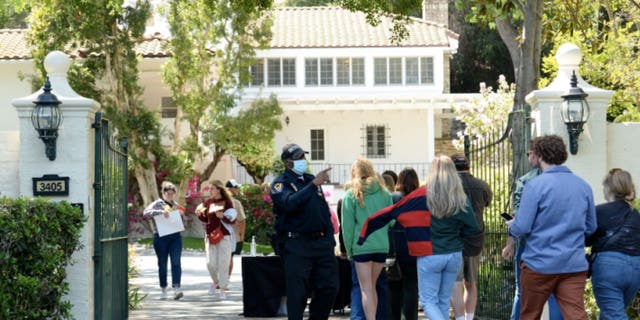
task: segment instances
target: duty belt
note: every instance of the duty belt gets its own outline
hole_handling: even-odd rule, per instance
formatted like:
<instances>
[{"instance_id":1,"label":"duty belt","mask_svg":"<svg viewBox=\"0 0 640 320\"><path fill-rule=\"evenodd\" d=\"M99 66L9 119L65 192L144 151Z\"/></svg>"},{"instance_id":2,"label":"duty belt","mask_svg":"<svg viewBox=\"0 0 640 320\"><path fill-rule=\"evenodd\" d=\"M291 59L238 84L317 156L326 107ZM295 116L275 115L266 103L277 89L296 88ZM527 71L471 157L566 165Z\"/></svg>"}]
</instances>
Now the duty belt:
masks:
<instances>
[{"instance_id":1,"label":"duty belt","mask_svg":"<svg viewBox=\"0 0 640 320\"><path fill-rule=\"evenodd\" d=\"M324 237L324 233L322 232L299 233L296 232L287 232L285 236L290 239L302 238L300 239L315 240L320 239Z\"/></svg>"}]
</instances>

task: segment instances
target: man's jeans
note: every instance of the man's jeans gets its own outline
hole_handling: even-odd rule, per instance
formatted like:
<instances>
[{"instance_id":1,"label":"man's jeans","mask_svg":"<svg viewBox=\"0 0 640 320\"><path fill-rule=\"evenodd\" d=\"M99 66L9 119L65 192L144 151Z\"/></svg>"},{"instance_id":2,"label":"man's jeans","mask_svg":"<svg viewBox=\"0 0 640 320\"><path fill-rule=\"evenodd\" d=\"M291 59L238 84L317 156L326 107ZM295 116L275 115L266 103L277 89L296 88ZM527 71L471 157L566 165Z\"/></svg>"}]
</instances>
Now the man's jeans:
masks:
<instances>
[{"instance_id":1,"label":"man's jeans","mask_svg":"<svg viewBox=\"0 0 640 320\"><path fill-rule=\"evenodd\" d=\"M517 241L516 251L514 259L515 269L515 293L512 310L511 316L510 320L519 320L520 318L521 305L520 300L521 289L520 288L520 280L521 270L520 266L521 258L526 243L524 239L521 239ZM549 320L563 320L562 314L556 300L553 294L548 298L549 314Z\"/></svg>"},{"instance_id":2,"label":"man's jeans","mask_svg":"<svg viewBox=\"0 0 640 320\"><path fill-rule=\"evenodd\" d=\"M365 316L362 304L362 297L354 262L352 260L351 265L352 284L351 291L350 319L355 320L364 320ZM387 320L387 314L388 292L386 273L384 269L383 269L378 278L376 284L376 291L378 298L378 302L376 312L376 320Z\"/></svg>"},{"instance_id":3,"label":"man's jeans","mask_svg":"<svg viewBox=\"0 0 640 320\"><path fill-rule=\"evenodd\" d=\"M167 266L168 258L171 257L172 287L180 287L181 279L181 263L180 263L182 248L182 238L180 232L168 235L159 238L158 234L154 234L153 245L158 261L160 288L167 288Z\"/></svg>"},{"instance_id":4,"label":"man's jeans","mask_svg":"<svg viewBox=\"0 0 640 320\"><path fill-rule=\"evenodd\" d=\"M599 319L627 319L626 310L640 288L640 256L630 256L620 252L607 251L597 253L593 266L592 280L593 290L597 304L600 309Z\"/></svg>"},{"instance_id":5,"label":"man's jeans","mask_svg":"<svg viewBox=\"0 0 640 320\"><path fill-rule=\"evenodd\" d=\"M423 307L425 315L431 320L445 320L449 319L449 309L450 301L452 296L454 283L462 265L462 252L453 252L455 253L441 254L418 257L417 259L419 298L420 305Z\"/></svg>"}]
</instances>

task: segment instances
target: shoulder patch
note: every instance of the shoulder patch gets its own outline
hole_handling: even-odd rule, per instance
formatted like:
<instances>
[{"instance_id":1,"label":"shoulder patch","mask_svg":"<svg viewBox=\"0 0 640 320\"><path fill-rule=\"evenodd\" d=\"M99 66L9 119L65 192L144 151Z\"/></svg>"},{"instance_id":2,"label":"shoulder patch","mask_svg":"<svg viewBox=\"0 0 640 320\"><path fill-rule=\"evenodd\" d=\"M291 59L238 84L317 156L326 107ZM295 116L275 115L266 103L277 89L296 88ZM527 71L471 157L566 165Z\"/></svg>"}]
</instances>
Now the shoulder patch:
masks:
<instances>
[{"instance_id":1,"label":"shoulder patch","mask_svg":"<svg viewBox=\"0 0 640 320\"><path fill-rule=\"evenodd\" d=\"M273 186L273 190L276 192L281 192L283 187L282 184L283 183L275 183Z\"/></svg>"}]
</instances>

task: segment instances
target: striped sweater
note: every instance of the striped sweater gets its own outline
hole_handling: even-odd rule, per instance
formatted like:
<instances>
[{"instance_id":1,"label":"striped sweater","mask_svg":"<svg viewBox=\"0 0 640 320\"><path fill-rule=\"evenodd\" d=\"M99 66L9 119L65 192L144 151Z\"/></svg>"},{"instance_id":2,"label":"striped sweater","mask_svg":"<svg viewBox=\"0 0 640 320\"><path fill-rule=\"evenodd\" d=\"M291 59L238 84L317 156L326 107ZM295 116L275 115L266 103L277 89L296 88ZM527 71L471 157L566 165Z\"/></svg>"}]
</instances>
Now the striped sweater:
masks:
<instances>
[{"instance_id":1,"label":"striped sweater","mask_svg":"<svg viewBox=\"0 0 640 320\"><path fill-rule=\"evenodd\" d=\"M385 226L394 219L405 228L409 253L412 256L422 256L462 251L462 239L478 232L478 226L471 206L468 200L466 210L457 213L450 217L441 219L432 218L427 205L427 193L426 186L422 186L402 199L396 204L378 211L367 219L359 235L358 244L362 244L370 234Z\"/></svg>"}]
</instances>

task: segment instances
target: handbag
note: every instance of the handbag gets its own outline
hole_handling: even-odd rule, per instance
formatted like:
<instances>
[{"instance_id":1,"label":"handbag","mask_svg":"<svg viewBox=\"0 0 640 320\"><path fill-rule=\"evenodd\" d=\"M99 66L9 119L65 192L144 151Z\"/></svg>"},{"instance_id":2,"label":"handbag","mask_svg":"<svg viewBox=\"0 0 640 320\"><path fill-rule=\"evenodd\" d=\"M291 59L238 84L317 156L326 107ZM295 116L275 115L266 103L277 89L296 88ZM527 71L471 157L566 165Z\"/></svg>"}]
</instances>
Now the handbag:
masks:
<instances>
[{"instance_id":1,"label":"handbag","mask_svg":"<svg viewBox=\"0 0 640 320\"><path fill-rule=\"evenodd\" d=\"M392 252L392 256L387 258L385 262L385 270L387 277L388 281L398 281L402 279L402 273L399 261L398 262L395 244L395 235L393 234L393 230L391 230L392 234L391 238Z\"/></svg>"},{"instance_id":2,"label":"handbag","mask_svg":"<svg viewBox=\"0 0 640 320\"><path fill-rule=\"evenodd\" d=\"M217 226L219 227L215 229L211 232L207 234L207 236L209 243L210 244L214 245L220 242L224 237L224 235L221 229L221 226Z\"/></svg>"}]
</instances>

